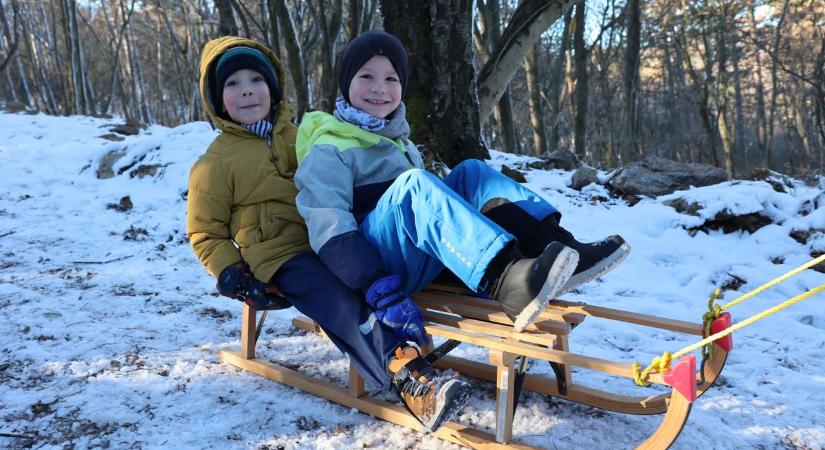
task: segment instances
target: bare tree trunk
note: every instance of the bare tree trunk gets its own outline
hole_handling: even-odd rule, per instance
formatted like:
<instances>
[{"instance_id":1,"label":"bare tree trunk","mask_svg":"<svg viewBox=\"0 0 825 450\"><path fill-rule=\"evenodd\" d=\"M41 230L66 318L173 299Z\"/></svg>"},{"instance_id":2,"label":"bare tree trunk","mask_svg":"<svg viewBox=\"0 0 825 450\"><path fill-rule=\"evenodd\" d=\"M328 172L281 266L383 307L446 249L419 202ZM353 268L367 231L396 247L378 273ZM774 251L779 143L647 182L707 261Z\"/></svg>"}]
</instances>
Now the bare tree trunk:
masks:
<instances>
[{"instance_id":1,"label":"bare tree trunk","mask_svg":"<svg viewBox=\"0 0 825 450\"><path fill-rule=\"evenodd\" d=\"M482 25L478 27L480 41L476 47L483 48L483 53L479 53L488 57L501 37L501 12L498 0L478 0L477 7ZM496 120L499 126L500 133L496 134L499 138L495 145L500 149L508 152L519 153L519 145L516 135L515 125L513 119L512 103L509 88L506 88L497 103L495 113Z\"/></svg>"},{"instance_id":2,"label":"bare tree trunk","mask_svg":"<svg viewBox=\"0 0 825 450\"><path fill-rule=\"evenodd\" d=\"M157 0L158 8L160 12L159 16L162 15L173 52L173 62L176 76L175 78L176 96L183 105L187 102L188 92L188 83L184 81L189 79L190 71L182 69L179 55L186 54L187 49L181 45L174 28L174 25L167 8L165 0ZM159 78L162 68L166 64L163 64L161 51L163 47L161 43L161 39L162 33L158 29L158 70ZM182 109L178 108L176 112L176 116L181 122L185 122L189 120L183 113ZM184 59L183 63L185 67L190 67Z\"/></svg>"},{"instance_id":3,"label":"bare tree trunk","mask_svg":"<svg viewBox=\"0 0 825 450\"><path fill-rule=\"evenodd\" d=\"M360 30L360 34L374 28L378 15L377 13L379 4L379 0L363 0L364 2L362 8L362 14L360 22L361 29Z\"/></svg>"},{"instance_id":4,"label":"bare tree trunk","mask_svg":"<svg viewBox=\"0 0 825 450\"><path fill-rule=\"evenodd\" d=\"M575 101L574 146L575 152L581 160L584 160L586 155L586 138L587 130L586 123L588 100L587 51L584 41L585 15L586 8L584 0L580 0L576 5L575 24L573 41L575 56L575 76L576 80Z\"/></svg>"},{"instance_id":5,"label":"bare tree trunk","mask_svg":"<svg viewBox=\"0 0 825 450\"><path fill-rule=\"evenodd\" d=\"M755 50L756 71L755 69L756 79L755 89L756 91L756 112L757 116L756 123L756 136L760 158L764 158L766 154L767 124L762 62L761 53L761 49L757 46ZM753 29L756 29L757 23L755 16L755 3L751 3L749 11L751 22L750 24Z\"/></svg>"},{"instance_id":6,"label":"bare tree trunk","mask_svg":"<svg viewBox=\"0 0 825 450\"><path fill-rule=\"evenodd\" d=\"M362 0L347 0L348 4L347 13L348 19L345 23L345 34L347 42L354 40L360 32L361 15L362 7Z\"/></svg>"},{"instance_id":7,"label":"bare tree trunk","mask_svg":"<svg viewBox=\"0 0 825 450\"><path fill-rule=\"evenodd\" d=\"M274 7L285 42L287 57L286 65L288 69L293 83L296 100L292 105L295 111L295 117L299 122L309 105L309 94L303 55L293 19L285 0L274 0Z\"/></svg>"},{"instance_id":8,"label":"bare tree trunk","mask_svg":"<svg viewBox=\"0 0 825 450\"><path fill-rule=\"evenodd\" d=\"M526 75L527 87L529 96L528 103L530 111L530 120L532 133L533 155L539 156L547 152L547 148L545 138L545 131L543 117L544 117L538 81L537 61L539 46L537 42L525 58L524 65Z\"/></svg>"},{"instance_id":9,"label":"bare tree trunk","mask_svg":"<svg viewBox=\"0 0 825 450\"><path fill-rule=\"evenodd\" d=\"M329 23L327 20L327 11L326 2L323 0L319 2L318 19L322 34L321 51L322 70L321 77L321 102L318 109L328 112L332 112L334 108L338 90L337 83L337 78L335 75L335 50L334 45L340 32L342 19L343 7L341 0L332 0L330 6L332 10Z\"/></svg>"},{"instance_id":10,"label":"bare tree trunk","mask_svg":"<svg viewBox=\"0 0 825 450\"><path fill-rule=\"evenodd\" d=\"M818 162L820 173L825 172L825 36L820 35L821 39L820 49L817 56L814 74L814 79L819 80L815 92L815 113L816 125L818 132L819 160Z\"/></svg>"},{"instance_id":11,"label":"bare tree trunk","mask_svg":"<svg viewBox=\"0 0 825 450\"><path fill-rule=\"evenodd\" d=\"M77 48L78 47L75 23L72 17L76 7L76 3L71 0L61 0L60 5L62 29L66 54L69 60L69 64L65 69L68 73L69 86L67 104L72 105L69 114L84 114L81 104L82 96L82 88L79 76L80 69L78 61Z\"/></svg>"},{"instance_id":12,"label":"bare tree trunk","mask_svg":"<svg viewBox=\"0 0 825 450\"><path fill-rule=\"evenodd\" d=\"M412 141L422 145L437 158L451 166L469 158L488 159L489 153L480 138L480 125L471 42L472 18L472 0L423 0L415 2L401 2L394 0L381 0L381 7L385 30L398 36L410 53L412 71L406 95L407 117L412 126Z\"/></svg>"},{"instance_id":13,"label":"bare tree trunk","mask_svg":"<svg viewBox=\"0 0 825 450\"><path fill-rule=\"evenodd\" d=\"M8 87L14 102L18 102L18 96L16 87L12 79L11 71L4 71L7 66L17 54L16 52L19 44L19 9L16 0L11 2L14 20L14 28L10 27L7 19L2 1L0 1L0 23L3 27L2 39L0 39L0 47L3 51L0 57L0 73L5 73ZM21 84L24 85L26 97L26 104L30 104L26 82L25 74L23 72L19 57L16 58Z\"/></svg>"},{"instance_id":14,"label":"bare tree trunk","mask_svg":"<svg viewBox=\"0 0 825 450\"><path fill-rule=\"evenodd\" d=\"M640 45L641 28L639 0L628 0L625 14L627 33L627 38L624 57L623 77L625 96L624 114L625 118L624 142L622 146L622 159L624 163L629 162L641 155L639 121L639 83Z\"/></svg>"},{"instance_id":15,"label":"bare tree trunk","mask_svg":"<svg viewBox=\"0 0 825 450\"><path fill-rule=\"evenodd\" d=\"M559 141L559 124L560 120L563 115L562 107L563 103L562 98L562 88L564 85L567 61L567 56L570 39L570 30L572 22L572 15L573 7L570 7L565 14L564 19L564 25L560 41L558 54L555 60L554 66L551 72L550 87L550 96L549 101L552 111L552 117L550 135L548 146L548 151L553 151L558 147Z\"/></svg>"},{"instance_id":16,"label":"bare tree trunk","mask_svg":"<svg viewBox=\"0 0 825 450\"><path fill-rule=\"evenodd\" d=\"M53 114L59 113L52 85L46 77L44 65L45 64L43 55L47 52L41 48L42 40L36 38L35 34L29 27L29 21L27 17L22 22L24 41L28 52L31 57L32 71L32 77L37 95L35 106L38 110ZM26 6L26 16L30 18L31 12ZM40 17L44 17L44 21L48 19L45 15ZM42 14L43 9L41 3L40 8ZM48 26L44 27L48 32Z\"/></svg>"},{"instance_id":17,"label":"bare tree trunk","mask_svg":"<svg viewBox=\"0 0 825 450\"><path fill-rule=\"evenodd\" d=\"M789 105L787 107L792 110L792 114L793 120L792 125L802 142L802 146L805 166L813 159L813 151L808 124L805 119L812 116L805 106L808 96L798 79L793 79L791 84L792 92L788 101Z\"/></svg>"},{"instance_id":18,"label":"bare tree trunk","mask_svg":"<svg viewBox=\"0 0 825 450\"><path fill-rule=\"evenodd\" d=\"M734 124L734 142L733 151L739 158L744 152L744 164L740 163L740 170L747 172L749 161L748 148L749 146L745 138L745 133L742 88L742 80L740 68L740 51L734 42L732 48L732 59L734 83L734 111L735 115Z\"/></svg>"},{"instance_id":19,"label":"bare tree trunk","mask_svg":"<svg viewBox=\"0 0 825 450\"><path fill-rule=\"evenodd\" d=\"M770 168L771 164L776 110L779 87L777 72L778 64L778 57L777 53L781 42L781 35L782 27L786 17L788 8L789 0L784 0L782 9L779 20L776 26L772 53L771 74L772 86L770 100L770 108L768 113L767 130L765 148L765 167Z\"/></svg>"},{"instance_id":20,"label":"bare tree trunk","mask_svg":"<svg viewBox=\"0 0 825 450\"><path fill-rule=\"evenodd\" d=\"M230 0L230 3L233 9L233 14L236 13L236 17L241 21L241 27L238 31L243 30L242 36L249 38L252 37L247 19L247 17L244 13L245 5L244 7L243 3L237 0Z\"/></svg>"},{"instance_id":21,"label":"bare tree trunk","mask_svg":"<svg viewBox=\"0 0 825 450\"><path fill-rule=\"evenodd\" d=\"M709 84L712 80L711 61L710 49L707 40L707 29L702 19L702 24L701 32L704 40L705 54L703 57L705 67L702 74L698 73L691 60L691 56L686 49L689 48L684 28L684 23L680 27L680 35L677 41L677 50L689 76L692 82L693 98L698 110L702 126L707 140L706 147L708 149L706 161L718 167L719 163L716 148L716 137L711 119L711 112L709 106Z\"/></svg>"},{"instance_id":22,"label":"bare tree trunk","mask_svg":"<svg viewBox=\"0 0 825 450\"><path fill-rule=\"evenodd\" d=\"M78 27L77 15L80 14L76 6L73 15L73 19L78 46L77 50L80 75L81 88L83 95L82 101L84 114L90 114L95 115L97 112L95 104L96 102L94 90L91 82L89 78L89 68L84 51L84 41Z\"/></svg>"},{"instance_id":23,"label":"bare tree trunk","mask_svg":"<svg viewBox=\"0 0 825 450\"><path fill-rule=\"evenodd\" d=\"M231 0L214 0L215 7L218 11L219 19L219 27L218 31L221 36L232 35L238 35L238 31L231 2Z\"/></svg>"},{"instance_id":24,"label":"bare tree trunk","mask_svg":"<svg viewBox=\"0 0 825 450\"><path fill-rule=\"evenodd\" d=\"M3 54L1 59L0 57L0 73L2 73L15 54L16 51L19 44L18 23L18 8L16 0L13 0L11 4L14 18L14 29L12 30L8 23L2 1L0 1L0 21L3 26ZM12 88L12 92L16 95L13 88L13 83L8 85Z\"/></svg>"},{"instance_id":25,"label":"bare tree trunk","mask_svg":"<svg viewBox=\"0 0 825 450\"><path fill-rule=\"evenodd\" d=\"M733 134L730 129L728 115L728 105L729 101L728 88L727 61L728 56L727 41L727 9L724 2L721 7L717 35L717 60L718 64L717 89L718 114L717 121L717 126L721 141L723 152L725 159L725 168L729 178L733 178L734 174L734 139Z\"/></svg>"},{"instance_id":26,"label":"bare tree trunk","mask_svg":"<svg viewBox=\"0 0 825 450\"><path fill-rule=\"evenodd\" d=\"M48 73L51 68L55 72L59 72L60 68L64 67L58 47L57 32L58 34L58 19L55 7L54 2L50 2L48 12L46 11L43 3L39 4L42 16L46 22L43 28L47 35L47 40L46 51L48 51L50 59L44 59L44 74L48 81ZM58 76L58 85L59 89L54 97L55 112L63 114L68 112L64 106L70 97L68 93L64 76Z\"/></svg>"},{"instance_id":27,"label":"bare tree trunk","mask_svg":"<svg viewBox=\"0 0 825 450\"><path fill-rule=\"evenodd\" d=\"M277 14L276 3L280 0L267 0L267 4L269 21L269 46L279 59L281 59L280 50L280 35L279 22Z\"/></svg>"}]
</instances>

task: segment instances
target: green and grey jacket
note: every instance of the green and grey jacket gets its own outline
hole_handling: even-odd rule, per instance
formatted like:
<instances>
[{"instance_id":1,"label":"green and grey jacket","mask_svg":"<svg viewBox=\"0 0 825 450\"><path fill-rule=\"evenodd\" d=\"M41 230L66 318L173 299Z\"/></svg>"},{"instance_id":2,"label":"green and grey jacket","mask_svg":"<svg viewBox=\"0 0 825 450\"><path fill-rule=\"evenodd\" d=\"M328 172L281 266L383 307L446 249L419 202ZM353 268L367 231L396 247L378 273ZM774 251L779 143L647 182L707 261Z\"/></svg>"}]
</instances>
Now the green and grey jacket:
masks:
<instances>
[{"instance_id":1,"label":"green and grey jacket","mask_svg":"<svg viewBox=\"0 0 825 450\"><path fill-rule=\"evenodd\" d=\"M292 113L285 99L279 104L270 139L260 138L242 126L221 117L215 109L210 83L214 83L214 65L224 51L237 46L246 46L258 49L270 59L277 73L281 90L285 92L285 74L282 66L272 51L263 45L250 40L236 37L224 37L207 42L202 52L200 68L200 91L205 110L214 125L222 131L191 169L188 188L187 215L187 233L194 252L210 273L217 277L228 266L243 259L260 281L268 281L283 263L293 256L310 250L306 227L295 205L296 188L293 179L297 164L294 146L297 130L290 121Z\"/></svg>"},{"instance_id":2,"label":"green and grey jacket","mask_svg":"<svg viewBox=\"0 0 825 450\"><path fill-rule=\"evenodd\" d=\"M363 237L358 228L363 219L373 210L383 194L399 175L411 168L424 168L423 160L415 145L404 136L394 140L368 131L323 112L313 112L305 115L299 128L296 145L299 166L294 180L299 191L295 202L308 227L310 244L325 264L349 287L364 291L376 280L385 274L379 251Z\"/></svg>"}]
</instances>

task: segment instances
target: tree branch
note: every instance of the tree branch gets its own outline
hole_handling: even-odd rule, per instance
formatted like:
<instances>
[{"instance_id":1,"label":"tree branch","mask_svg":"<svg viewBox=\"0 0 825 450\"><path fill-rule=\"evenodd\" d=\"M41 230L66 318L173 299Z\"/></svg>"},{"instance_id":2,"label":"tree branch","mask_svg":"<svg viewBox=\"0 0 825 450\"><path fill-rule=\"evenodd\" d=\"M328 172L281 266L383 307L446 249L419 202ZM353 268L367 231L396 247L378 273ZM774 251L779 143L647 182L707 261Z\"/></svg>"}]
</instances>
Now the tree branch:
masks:
<instances>
[{"instance_id":1,"label":"tree branch","mask_svg":"<svg viewBox=\"0 0 825 450\"><path fill-rule=\"evenodd\" d=\"M489 117L493 108L505 91L510 81L520 66L523 59L543 32L553 24L572 4L574 0L524 0L515 11L511 20L495 47L494 52L479 72L478 83L478 91L480 107L480 119L483 127Z\"/></svg>"}]
</instances>

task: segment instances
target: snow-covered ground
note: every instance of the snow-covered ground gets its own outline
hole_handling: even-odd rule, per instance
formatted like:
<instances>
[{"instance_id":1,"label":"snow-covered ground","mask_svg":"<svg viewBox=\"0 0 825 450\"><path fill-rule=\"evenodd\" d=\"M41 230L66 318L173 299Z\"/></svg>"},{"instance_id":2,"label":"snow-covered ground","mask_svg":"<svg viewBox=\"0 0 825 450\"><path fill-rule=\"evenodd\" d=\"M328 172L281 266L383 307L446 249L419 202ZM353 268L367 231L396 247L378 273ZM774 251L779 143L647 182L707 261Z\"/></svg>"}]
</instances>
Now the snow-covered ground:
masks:
<instances>
[{"instance_id":1,"label":"snow-covered ground","mask_svg":"<svg viewBox=\"0 0 825 450\"><path fill-rule=\"evenodd\" d=\"M217 350L239 346L240 304L217 295L213 283L187 245L185 233L185 194L188 169L216 134L203 121L171 129L155 126L117 143L100 138L115 120L0 113L0 420L0 447L69 448L446 448L451 444L373 418L218 362ZM668 198L646 199L631 207L595 184L579 192L566 187L571 172L529 170L526 183L564 211L563 224L585 240L619 232L634 248L627 260L611 274L567 295L567 299L698 322L713 288L727 284L727 301L810 260L812 253L825 251L825 178L814 188L792 181L783 194L763 182L734 182L676 193ZM824 448L825 444L825 300L821 294L737 333L721 383L700 399L674 448ZM621 415L525 393L515 419L514 438L529 444L556 449L632 448L655 430L661 418ZM590 318L571 335L571 351L642 365L663 351L675 351L694 341L692 337ZM328 341L292 328L288 319L297 314L290 310L271 314L258 346L259 355L321 377L344 380L348 363ZM824 273L809 270L733 309L734 318L742 319L825 282ZM688 231L724 208L735 214L759 212L775 221L753 233ZM492 428L494 424L492 386L476 381L477 393L459 418L460 423ZM576 380L624 393L646 394L628 380L576 369ZM100 179L95 175L102 157L115 149L125 152L114 166L115 177ZM664 202L677 196L700 205L698 216L679 214ZM494 152L491 165L519 166L526 158ZM486 359L481 349L463 346L455 351L457 355ZM156 176L137 177L139 166L156 166ZM134 207L124 213L113 208L127 195ZM790 232L814 230L803 245ZM546 364L537 364L530 370L550 372Z\"/></svg>"}]
</instances>

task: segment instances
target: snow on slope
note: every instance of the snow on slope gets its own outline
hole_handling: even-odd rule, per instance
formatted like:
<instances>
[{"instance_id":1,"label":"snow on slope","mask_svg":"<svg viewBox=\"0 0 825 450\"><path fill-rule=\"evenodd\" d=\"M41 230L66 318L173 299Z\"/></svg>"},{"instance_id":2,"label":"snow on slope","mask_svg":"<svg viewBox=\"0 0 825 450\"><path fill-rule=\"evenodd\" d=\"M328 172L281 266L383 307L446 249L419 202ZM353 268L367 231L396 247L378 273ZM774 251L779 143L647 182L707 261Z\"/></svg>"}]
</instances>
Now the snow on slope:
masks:
<instances>
[{"instance_id":1,"label":"snow on slope","mask_svg":"<svg viewBox=\"0 0 825 450\"><path fill-rule=\"evenodd\" d=\"M170 129L155 125L118 143L100 138L115 121L82 117L0 114L0 410L0 447L73 448L449 448L451 444L381 421L218 362L216 351L239 346L240 305L216 294L213 282L191 252L185 237L185 194L188 169L216 134L203 121ZM813 253L825 251L825 179L815 188L793 181L783 194L764 182L735 181L642 201L633 206L611 197L604 187L592 185L579 192L567 188L571 172L529 170L527 186L543 194L565 214L561 223L585 241L619 232L634 248L626 261L612 273L567 295L567 299L698 322L713 288L727 283L726 302L810 260ZM825 444L825 312L821 294L737 333L721 382L699 401L674 448L822 448ZM655 430L661 418L621 415L525 393L515 417L514 437L522 442L548 448L632 448ZM626 362L641 362L692 343L692 337L590 318L571 335L571 351ZM329 342L290 327L295 310L272 313L258 347L260 356L327 379L344 380L347 362ZM825 282L825 274L809 270L733 309L734 318L741 319ZM734 214L759 212L774 221L754 233L690 230L725 209ZM494 427L492 387L476 381L477 394L458 419L463 424ZM648 394L627 380L575 369L576 381L624 393ZM114 150L122 152L111 179L98 179L95 174L102 158ZM679 197L698 205L698 215L679 214L665 202ZM493 152L492 166L523 164L528 158ZM483 350L462 345L455 354L486 360ZM122 213L113 206L128 195L134 207ZM156 176L134 177L141 165L155 167ZM804 245L789 235L793 230L812 232ZM551 373L548 365L537 362L530 371Z\"/></svg>"}]
</instances>

